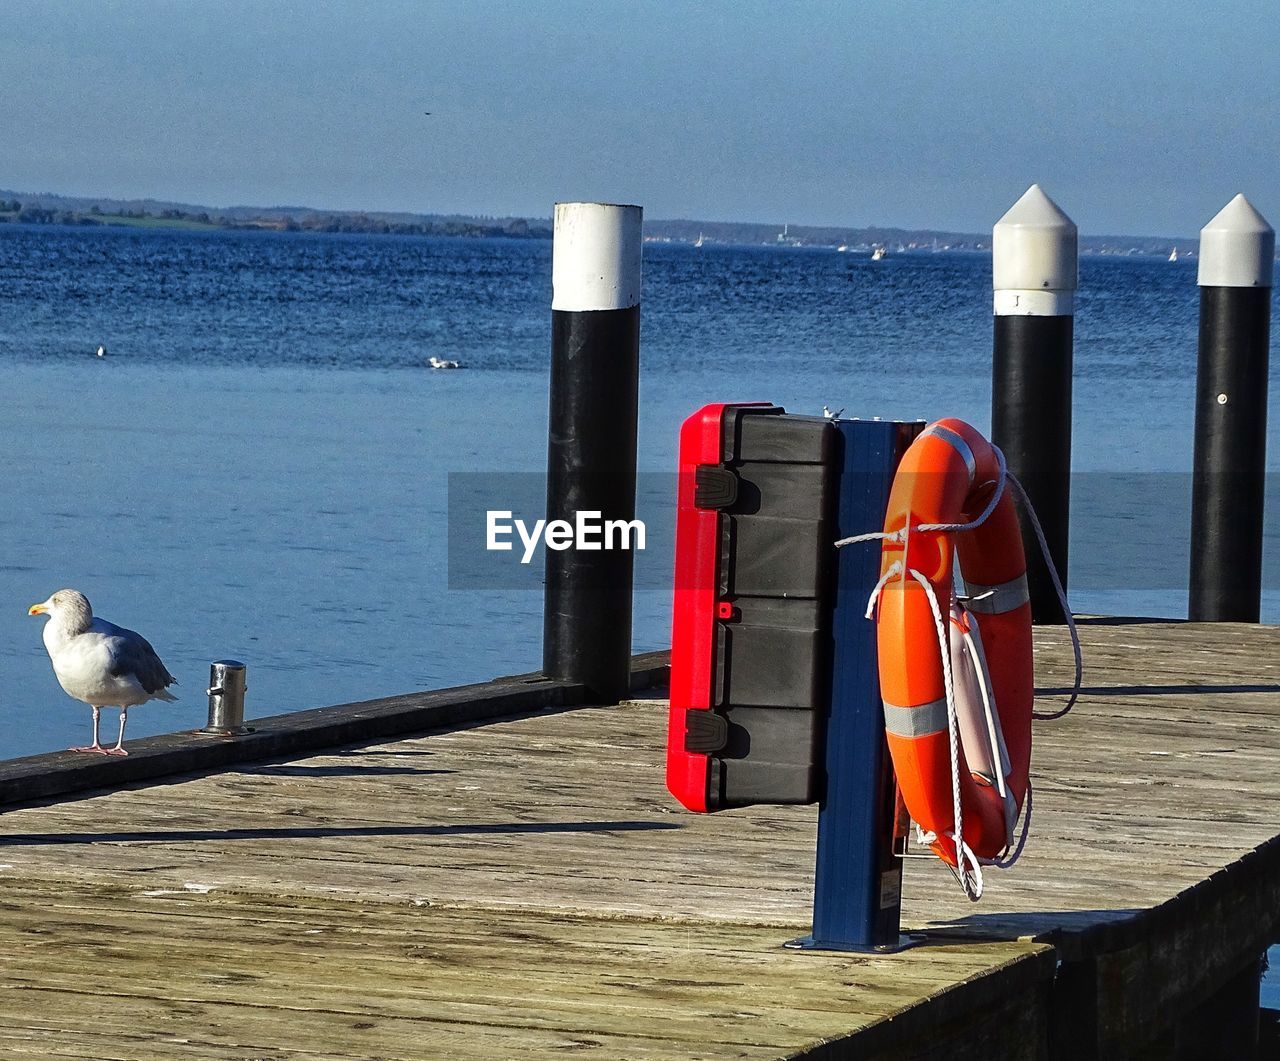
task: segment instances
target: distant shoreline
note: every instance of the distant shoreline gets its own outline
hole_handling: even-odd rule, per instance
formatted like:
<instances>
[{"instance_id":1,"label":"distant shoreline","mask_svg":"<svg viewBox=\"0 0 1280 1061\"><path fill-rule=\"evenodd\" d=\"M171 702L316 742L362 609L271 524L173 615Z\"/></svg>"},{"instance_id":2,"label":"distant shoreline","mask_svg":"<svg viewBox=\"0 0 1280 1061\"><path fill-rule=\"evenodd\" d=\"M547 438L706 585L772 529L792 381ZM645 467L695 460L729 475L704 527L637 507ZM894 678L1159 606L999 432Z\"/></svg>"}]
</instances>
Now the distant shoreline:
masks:
<instances>
[{"instance_id":1,"label":"distant shoreline","mask_svg":"<svg viewBox=\"0 0 1280 1061\"><path fill-rule=\"evenodd\" d=\"M0 213L0 234L11 224L30 230L104 229L167 232L251 232L311 235L393 235L458 239L482 239L503 238L548 242L553 237L550 231L518 235L496 230L477 232L438 231L388 231L372 229L312 228L265 223L245 222L217 224L184 219L103 215L86 218L75 217L33 221L8 218ZM874 253L874 244L841 248L835 243L798 241L782 244L766 240L753 242L745 239L705 240L700 245L697 241L645 234L645 245L670 245L716 249L749 248L825 251L847 250L851 259L868 258ZM914 244L890 250L883 256L943 254L991 254L990 245L932 246ZM1080 250L1081 257L1167 257L1164 248L1118 247L1089 247L1082 240ZM1196 261L1196 251L1179 251L1180 260Z\"/></svg>"},{"instance_id":2,"label":"distant shoreline","mask_svg":"<svg viewBox=\"0 0 1280 1061\"><path fill-rule=\"evenodd\" d=\"M217 208L163 201L76 197L0 190L0 228L9 223L63 227L105 227L186 231L244 231L530 239L543 240L552 238L550 219L323 210L297 206ZM829 248L866 256L876 251L880 257L910 252L990 252L991 235L877 226L860 227L781 225L770 223L645 219L645 242L697 246L773 246L781 248ZM1195 259L1198 241L1189 237L1081 236L1079 243L1082 255L1169 256L1176 250L1178 259Z\"/></svg>"},{"instance_id":3,"label":"distant shoreline","mask_svg":"<svg viewBox=\"0 0 1280 1061\"><path fill-rule=\"evenodd\" d=\"M157 210L95 203L87 209L66 205L45 205L41 197L7 197L0 192L0 224L11 223L68 227L114 227L200 231L220 231L233 230L393 235L531 238L551 238L551 228L538 229L523 219L509 219L502 223L470 218L426 218L412 221L390 220L372 215L314 212L298 217L291 213L235 214L203 208L164 207Z\"/></svg>"}]
</instances>

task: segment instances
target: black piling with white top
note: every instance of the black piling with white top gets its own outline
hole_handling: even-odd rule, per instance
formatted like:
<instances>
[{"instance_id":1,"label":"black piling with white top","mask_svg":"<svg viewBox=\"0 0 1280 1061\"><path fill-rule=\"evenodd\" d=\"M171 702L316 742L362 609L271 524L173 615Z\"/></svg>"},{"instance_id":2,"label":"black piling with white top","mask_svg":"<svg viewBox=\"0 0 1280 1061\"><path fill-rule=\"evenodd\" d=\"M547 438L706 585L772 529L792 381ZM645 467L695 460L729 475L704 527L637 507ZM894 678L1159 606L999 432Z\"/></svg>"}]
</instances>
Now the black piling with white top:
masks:
<instances>
[{"instance_id":1,"label":"black piling with white top","mask_svg":"<svg viewBox=\"0 0 1280 1061\"><path fill-rule=\"evenodd\" d=\"M1257 622L1260 618L1270 318L1275 249L1275 232L1243 195L1238 195L1201 230L1199 265L1200 311L1192 496L1191 547L1188 615L1191 620Z\"/></svg>"},{"instance_id":2,"label":"black piling with white top","mask_svg":"<svg viewBox=\"0 0 1280 1061\"><path fill-rule=\"evenodd\" d=\"M993 227L994 342L993 349L992 441L1004 451L1008 467L1023 485L1039 517L1057 573L1064 587L1067 583L1071 451L1074 298L1078 268L1077 227L1038 185L1033 185ZM1027 554L1027 574L1033 617L1035 623L1062 623L1064 619L1057 593L1026 516L1020 515Z\"/></svg>"},{"instance_id":3,"label":"black piling with white top","mask_svg":"<svg viewBox=\"0 0 1280 1061\"><path fill-rule=\"evenodd\" d=\"M574 523L577 513L593 513L602 521L635 519L642 214L640 206L564 202L555 207L553 254L552 343L546 520ZM546 548L543 671L549 678L582 683L597 702L615 703L627 696L630 684L633 559L631 548Z\"/></svg>"}]
</instances>

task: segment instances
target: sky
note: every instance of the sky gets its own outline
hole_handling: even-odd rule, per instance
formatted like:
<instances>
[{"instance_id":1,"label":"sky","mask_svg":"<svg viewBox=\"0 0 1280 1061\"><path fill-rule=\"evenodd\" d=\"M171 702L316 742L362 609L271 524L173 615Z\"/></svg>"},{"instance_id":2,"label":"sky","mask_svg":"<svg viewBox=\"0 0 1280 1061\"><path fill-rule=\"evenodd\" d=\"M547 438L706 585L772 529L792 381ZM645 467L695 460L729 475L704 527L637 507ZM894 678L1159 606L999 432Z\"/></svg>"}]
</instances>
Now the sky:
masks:
<instances>
[{"instance_id":1,"label":"sky","mask_svg":"<svg viewBox=\"0 0 1280 1061\"><path fill-rule=\"evenodd\" d=\"M1275 224L1280 220L1280 14L1273 0L1030 3L939 0L599 0L305 0L0 0L0 188L122 198L149 197L212 205L304 205L325 208L547 217L556 200L638 202L649 217L986 231L1032 182L1039 182L1087 234L1191 235L1240 190Z\"/></svg>"}]
</instances>

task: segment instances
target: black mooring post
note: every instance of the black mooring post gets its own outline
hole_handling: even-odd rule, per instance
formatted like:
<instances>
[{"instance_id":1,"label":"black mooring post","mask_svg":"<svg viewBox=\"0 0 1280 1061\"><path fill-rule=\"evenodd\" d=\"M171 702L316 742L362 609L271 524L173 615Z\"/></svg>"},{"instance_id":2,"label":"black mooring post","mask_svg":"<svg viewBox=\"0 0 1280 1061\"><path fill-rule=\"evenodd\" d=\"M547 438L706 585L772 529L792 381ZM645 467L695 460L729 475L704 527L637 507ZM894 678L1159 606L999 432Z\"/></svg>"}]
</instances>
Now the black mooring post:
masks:
<instances>
[{"instance_id":1,"label":"black mooring post","mask_svg":"<svg viewBox=\"0 0 1280 1061\"><path fill-rule=\"evenodd\" d=\"M1070 492L1074 295L1077 285L1077 230L1075 224L1037 185L1033 185L993 228L994 341L993 346L992 441L1003 450L1009 470L1020 480L1038 516L1061 584L1067 586ZM1027 576L1034 623L1063 623L1062 607L1028 519L1020 512L1027 557Z\"/></svg>"},{"instance_id":2,"label":"black mooring post","mask_svg":"<svg viewBox=\"0 0 1280 1061\"><path fill-rule=\"evenodd\" d=\"M1271 289L1273 283L1274 231L1241 194L1235 197L1201 232L1199 271L1200 309L1193 474L1188 615L1191 620L1257 622L1260 617Z\"/></svg>"},{"instance_id":3,"label":"black mooring post","mask_svg":"<svg viewBox=\"0 0 1280 1061\"><path fill-rule=\"evenodd\" d=\"M580 519L606 529L611 522L629 525L635 518L642 208L594 203L557 203L554 222L552 328L547 494L543 672L549 677L583 683L597 702L614 704L628 695L630 679L634 534L627 528L606 536L597 529L584 549L580 540L556 549L549 528L556 519L576 528Z\"/></svg>"},{"instance_id":4,"label":"black mooring post","mask_svg":"<svg viewBox=\"0 0 1280 1061\"><path fill-rule=\"evenodd\" d=\"M1009 469L1024 487L1040 521L1057 571L1065 589L1069 549L1073 352L1073 316L1023 316L997 315L994 319L993 366L992 439L1003 451ZM1033 623L1063 623L1062 608L1029 519L1019 507Z\"/></svg>"}]
</instances>

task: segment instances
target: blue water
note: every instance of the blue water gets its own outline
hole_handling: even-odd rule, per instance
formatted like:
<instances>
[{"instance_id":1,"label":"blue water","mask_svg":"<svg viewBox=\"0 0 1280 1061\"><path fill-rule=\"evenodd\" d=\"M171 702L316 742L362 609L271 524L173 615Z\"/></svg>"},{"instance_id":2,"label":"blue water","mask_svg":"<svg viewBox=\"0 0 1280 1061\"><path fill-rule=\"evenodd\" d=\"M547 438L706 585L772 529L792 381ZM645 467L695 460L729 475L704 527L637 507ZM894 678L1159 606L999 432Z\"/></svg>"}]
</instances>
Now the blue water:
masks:
<instances>
[{"instance_id":1,"label":"blue water","mask_svg":"<svg viewBox=\"0 0 1280 1061\"><path fill-rule=\"evenodd\" d=\"M209 661L232 656L250 664L249 714L262 715L537 669L542 601L536 589L449 590L445 531L448 472L541 472L545 458L551 245L543 242L233 233L204 234L0 227L0 358L7 386L0 421L5 470L0 519L0 758L59 748L87 737L88 713L58 689L27 606L65 584L85 590L103 616L146 633L180 681L180 703L135 709L128 730L135 736L202 725ZM989 425L991 324L989 257L975 254L896 254L879 263L835 251L646 245L642 323L641 470L670 470L679 421L704 401L764 399L815 414L824 403L854 416L961 417ZM1198 299L1194 264L1141 259L1084 258L1076 316L1074 468L1088 473L1169 473L1169 496L1184 494L1190 466ZM1072 576L1097 556L1173 553L1175 578L1089 579L1072 593L1076 610L1185 615L1185 521L1158 505L1130 506L1114 530L1114 501L1076 506ZM668 638L668 595L648 589L636 594L636 649L662 647ZM1280 469L1279 388L1273 383L1269 467ZM669 557L669 514L649 526L655 558ZM465 372L428 372L429 355L464 361ZM1263 603L1268 621L1280 621L1280 597L1272 580ZM1268 514L1268 570L1275 570L1276 506Z\"/></svg>"},{"instance_id":2,"label":"blue water","mask_svg":"<svg viewBox=\"0 0 1280 1061\"><path fill-rule=\"evenodd\" d=\"M250 713L266 714L537 668L541 598L535 589L449 590L445 543L448 472L542 472L545 452L550 246L548 242L234 233L199 234L0 226L0 358L8 384L0 424L6 471L0 518L0 758L51 749L83 736L86 714L55 687L28 604L67 584L84 590L104 616L147 633L182 684L180 704L135 710L129 731L140 734L201 724L208 661L231 655L250 664ZM768 399L800 412L843 407L849 416L962 417L989 424L990 260L982 254L896 254L879 263L835 251L647 245L644 257L640 468L671 470L679 421L703 401ZM1198 296L1193 265L1153 260L1084 258L1077 312L1074 467L1084 472L1185 473L1190 467ZM1088 489L1080 489L1072 544L1076 609L1170 615L1185 613L1185 530L1155 506L1125 513L1121 534ZM1172 577L1092 578L1090 564L1127 552L1173 554ZM667 595L656 589L637 594L636 648L660 647L667 637ZM658 512L640 568L643 586L664 585L670 538L669 512ZM463 361L462 372L426 371L429 355ZM1280 621L1280 596L1268 588L1268 618ZM1269 521L1268 572L1274 568L1276 519ZM1280 468L1280 435L1271 431L1270 464ZM1170 474L1172 496L1186 475Z\"/></svg>"}]
</instances>

